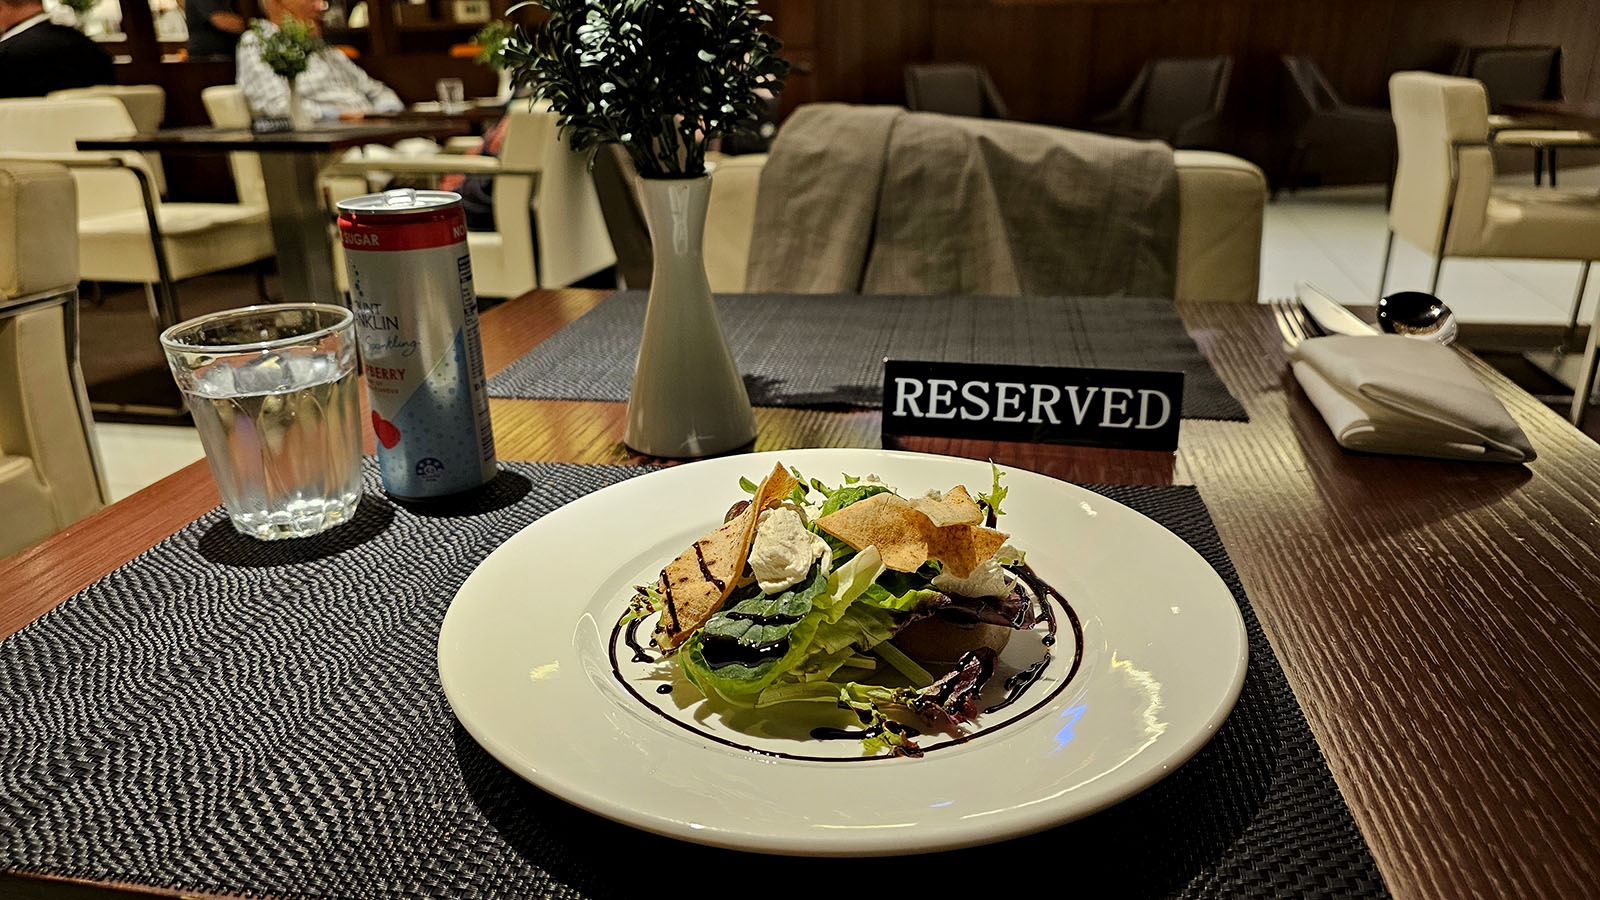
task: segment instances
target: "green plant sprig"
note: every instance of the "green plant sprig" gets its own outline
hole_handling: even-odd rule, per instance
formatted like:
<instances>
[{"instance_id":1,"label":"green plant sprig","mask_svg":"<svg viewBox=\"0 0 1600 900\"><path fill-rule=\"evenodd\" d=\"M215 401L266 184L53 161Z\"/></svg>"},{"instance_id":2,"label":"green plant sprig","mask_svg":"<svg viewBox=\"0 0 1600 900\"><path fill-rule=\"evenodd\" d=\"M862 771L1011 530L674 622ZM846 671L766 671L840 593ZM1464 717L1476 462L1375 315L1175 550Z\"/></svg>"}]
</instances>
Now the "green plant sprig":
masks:
<instances>
[{"instance_id":1,"label":"green plant sprig","mask_svg":"<svg viewBox=\"0 0 1600 900\"><path fill-rule=\"evenodd\" d=\"M325 45L308 24L292 18L286 18L284 22L274 29L269 22L260 19L252 20L251 29L259 42L262 59L274 73L291 81L306 71L310 58L323 49Z\"/></svg>"},{"instance_id":2,"label":"green plant sprig","mask_svg":"<svg viewBox=\"0 0 1600 900\"><path fill-rule=\"evenodd\" d=\"M483 48L474 58L476 62L498 71L504 69L506 63L503 52L505 42L516 33L513 24L498 19L485 25L474 35L473 43Z\"/></svg>"},{"instance_id":3,"label":"green plant sprig","mask_svg":"<svg viewBox=\"0 0 1600 900\"><path fill-rule=\"evenodd\" d=\"M760 29L772 19L758 10L755 0L543 0L538 4L550 14L547 22L530 36L520 25L501 45L502 56L516 83L530 85L535 98L549 102L574 149L583 151L605 142L622 143L641 176L665 179L703 176L707 143L717 137L751 131L764 102L757 90L779 91L790 66L777 53L780 41Z\"/></svg>"},{"instance_id":4,"label":"green plant sprig","mask_svg":"<svg viewBox=\"0 0 1600 900\"><path fill-rule=\"evenodd\" d=\"M62 4L71 9L78 21L82 22L85 18L98 4L100 0L61 0Z\"/></svg>"}]
</instances>

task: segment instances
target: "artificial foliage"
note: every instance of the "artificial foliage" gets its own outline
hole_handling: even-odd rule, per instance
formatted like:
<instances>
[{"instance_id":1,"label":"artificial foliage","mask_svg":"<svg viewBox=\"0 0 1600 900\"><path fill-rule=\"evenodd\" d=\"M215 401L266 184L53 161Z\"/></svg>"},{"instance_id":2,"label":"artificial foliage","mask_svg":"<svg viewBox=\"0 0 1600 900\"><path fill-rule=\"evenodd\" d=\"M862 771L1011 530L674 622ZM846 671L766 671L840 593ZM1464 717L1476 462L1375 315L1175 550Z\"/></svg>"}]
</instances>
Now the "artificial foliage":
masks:
<instances>
[{"instance_id":1,"label":"artificial foliage","mask_svg":"<svg viewBox=\"0 0 1600 900\"><path fill-rule=\"evenodd\" d=\"M324 44L308 24L292 18L285 18L282 24L274 28L264 20L252 20L251 27L259 43L261 58L274 73L292 82L299 75L305 72L310 58L323 48Z\"/></svg>"},{"instance_id":2,"label":"artificial foliage","mask_svg":"<svg viewBox=\"0 0 1600 900\"><path fill-rule=\"evenodd\" d=\"M75 19L81 26L86 20L88 15L98 4L100 0L61 0L61 4L69 8L74 13Z\"/></svg>"},{"instance_id":3,"label":"artificial foliage","mask_svg":"<svg viewBox=\"0 0 1600 900\"><path fill-rule=\"evenodd\" d=\"M498 71L505 67L505 59L503 54L504 44L515 32L514 27L509 23L497 20L484 25L474 36L473 43L481 48L474 58L477 62Z\"/></svg>"},{"instance_id":4,"label":"artificial foliage","mask_svg":"<svg viewBox=\"0 0 1600 900\"><path fill-rule=\"evenodd\" d=\"M707 143L721 136L753 130L764 102L757 90L779 91L789 66L778 54L779 40L761 29L772 20L758 9L755 0L543 0L538 4L550 14L545 24L531 32L519 26L502 44L501 53L517 84L531 85L535 97L549 102L576 151L609 142L622 144L641 176L661 178L703 176Z\"/></svg>"}]
</instances>

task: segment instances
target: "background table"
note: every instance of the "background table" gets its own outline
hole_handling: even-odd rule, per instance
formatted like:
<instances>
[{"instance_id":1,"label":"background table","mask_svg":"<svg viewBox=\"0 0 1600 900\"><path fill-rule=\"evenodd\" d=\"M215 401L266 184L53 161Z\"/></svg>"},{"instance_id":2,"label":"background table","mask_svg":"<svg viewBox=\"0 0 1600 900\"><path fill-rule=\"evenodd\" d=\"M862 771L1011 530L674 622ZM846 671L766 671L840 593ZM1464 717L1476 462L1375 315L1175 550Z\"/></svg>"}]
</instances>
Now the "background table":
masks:
<instances>
[{"instance_id":1,"label":"background table","mask_svg":"<svg viewBox=\"0 0 1600 900\"><path fill-rule=\"evenodd\" d=\"M1352 812L1396 898L1593 897L1600 867L1600 634L1600 447L1486 365L1468 360L1527 430L1540 456L1528 467L1366 456L1341 451L1288 372L1268 311L1254 306L1179 305L1190 331L1250 415L1249 423L1185 420L1177 454L902 438L904 448L982 457L1079 481L1198 485ZM0 565L0 636L10 633L219 502L208 471L199 462ZM621 445L624 403L493 400L498 450L503 458L587 462L647 462ZM484 358L491 374L593 306L605 291L537 291L493 309L483 316ZM759 408L757 448L878 445L879 412ZM78 897L95 885L0 876L0 896Z\"/></svg>"},{"instance_id":2,"label":"background table","mask_svg":"<svg viewBox=\"0 0 1600 900\"><path fill-rule=\"evenodd\" d=\"M79 150L129 150L192 153L254 152L260 155L280 278L286 302L337 302L340 295L336 282L328 219L318 183L321 162L329 154L373 143L389 144L410 137L439 138L469 133L469 124L459 119L418 119L331 125L311 130L257 134L247 129L225 129L198 127L171 129L124 139L80 140Z\"/></svg>"},{"instance_id":3,"label":"background table","mask_svg":"<svg viewBox=\"0 0 1600 900\"><path fill-rule=\"evenodd\" d=\"M1575 101L1545 100L1509 102L1503 105L1507 112L1529 123L1536 123L1543 127L1560 127L1584 130L1600 130L1600 100Z\"/></svg>"}]
</instances>

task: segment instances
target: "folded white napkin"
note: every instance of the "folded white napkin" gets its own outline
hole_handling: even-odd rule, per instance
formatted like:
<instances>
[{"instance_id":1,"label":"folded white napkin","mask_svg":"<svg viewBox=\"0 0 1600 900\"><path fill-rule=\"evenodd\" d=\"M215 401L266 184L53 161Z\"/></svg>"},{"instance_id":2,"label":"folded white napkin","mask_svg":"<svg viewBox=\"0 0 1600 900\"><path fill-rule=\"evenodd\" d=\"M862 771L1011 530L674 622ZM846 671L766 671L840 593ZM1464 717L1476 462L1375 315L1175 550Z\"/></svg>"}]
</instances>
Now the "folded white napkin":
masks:
<instances>
[{"instance_id":1,"label":"folded white napkin","mask_svg":"<svg viewBox=\"0 0 1600 900\"><path fill-rule=\"evenodd\" d=\"M1395 335L1336 336L1304 340L1290 354L1295 375L1343 448L1370 452L1485 461L1528 462L1536 455L1525 434L1490 390L1483 385L1456 352L1441 344Z\"/></svg>"}]
</instances>

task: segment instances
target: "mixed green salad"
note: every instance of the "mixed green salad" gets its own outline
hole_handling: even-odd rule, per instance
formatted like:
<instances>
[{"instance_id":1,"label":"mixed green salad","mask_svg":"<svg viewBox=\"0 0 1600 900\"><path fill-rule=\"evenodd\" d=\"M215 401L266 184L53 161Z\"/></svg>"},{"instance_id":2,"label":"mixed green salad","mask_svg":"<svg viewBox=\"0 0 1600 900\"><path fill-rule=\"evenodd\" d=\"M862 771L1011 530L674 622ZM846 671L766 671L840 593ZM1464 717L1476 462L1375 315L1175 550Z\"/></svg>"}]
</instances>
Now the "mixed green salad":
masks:
<instances>
[{"instance_id":1,"label":"mixed green salad","mask_svg":"<svg viewBox=\"0 0 1600 900\"><path fill-rule=\"evenodd\" d=\"M973 499L963 487L906 498L874 476L846 477L834 487L778 465L763 482L739 481L749 499L735 504L720 527L667 566L655 582L639 586L622 621L660 615L652 641L710 701L732 707L762 709L796 703L830 704L853 712L861 727L842 733L861 740L865 754L918 755L915 737L927 727L955 734L978 714L978 695L995 671L998 653L1012 630L1032 627L1036 614L1030 591L1015 569L1023 559L996 527L1006 493L1000 469L991 465L992 485ZM902 650L900 636L921 635Z\"/></svg>"}]
</instances>

